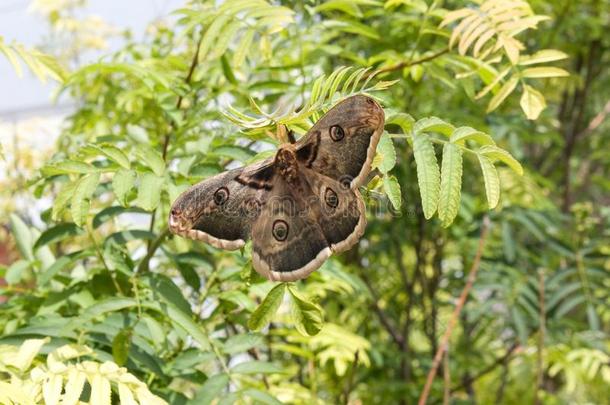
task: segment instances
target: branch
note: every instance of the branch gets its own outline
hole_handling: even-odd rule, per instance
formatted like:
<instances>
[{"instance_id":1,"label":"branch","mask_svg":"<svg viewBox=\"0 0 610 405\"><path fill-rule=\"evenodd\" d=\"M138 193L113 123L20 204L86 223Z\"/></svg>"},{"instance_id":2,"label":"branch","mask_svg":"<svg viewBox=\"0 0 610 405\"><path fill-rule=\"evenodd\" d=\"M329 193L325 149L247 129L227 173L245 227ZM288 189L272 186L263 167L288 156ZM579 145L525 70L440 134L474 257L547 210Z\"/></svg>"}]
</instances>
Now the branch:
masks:
<instances>
[{"instance_id":1,"label":"branch","mask_svg":"<svg viewBox=\"0 0 610 405\"><path fill-rule=\"evenodd\" d=\"M404 337L401 335L391 323L384 311L380 308L378 304L379 298L376 292L373 288L368 276L362 273L362 278L371 293L373 300L372 304L373 308L377 314L382 324L387 331L391 336L395 343L402 349L404 349L405 341Z\"/></svg>"},{"instance_id":2,"label":"branch","mask_svg":"<svg viewBox=\"0 0 610 405\"><path fill-rule=\"evenodd\" d=\"M449 340L471 289L476 278L488 233L490 222L489 217L485 216L483 220L477 251L472 265L469 274L466 284L463 289L458 302L454 310L446 330L441 340L441 343L434 358L432 367L428 374L425 386L419 399L418 405L424 405L427 401L433 380L437 373L441 361Z\"/></svg>"},{"instance_id":3,"label":"branch","mask_svg":"<svg viewBox=\"0 0 610 405\"><path fill-rule=\"evenodd\" d=\"M199 56L201 45L203 38L203 32L196 46L196 50L191 63L189 70L185 79L185 84L190 84L193 75L199 61ZM159 245L155 246L149 242L147 246L147 254L141 263L138 271L148 271L148 263L154 254ZM176 125L172 119L170 126L173 129L165 133L162 152L162 157L164 161L167 161L167 154L171 133L173 133ZM151 218L149 226L150 233L154 230L157 208L151 214ZM181 94L179 96L176 103L177 110L181 108L184 98ZM167 235L163 235L164 238Z\"/></svg>"},{"instance_id":4,"label":"branch","mask_svg":"<svg viewBox=\"0 0 610 405\"><path fill-rule=\"evenodd\" d=\"M371 72L377 75L403 69L404 68L424 63L434 59L448 52L450 48L446 47L428 56L426 56L416 60L410 61L407 60L388 67L382 68L373 72Z\"/></svg>"},{"instance_id":5,"label":"branch","mask_svg":"<svg viewBox=\"0 0 610 405\"><path fill-rule=\"evenodd\" d=\"M610 100L608 100L605 105L603 109L592 119L587 127L582 131L576 135L576 139L584 136L598 128L602 124L606 118L609 113L610 115Z\"/></svg>"},{"instance_id":6,"label":"branch","mask_svg":"<svg viewBox=\"0 0 610 405\"><path fill-rule=\"evenodd\" d=\"M475 375L463 380L461 384L456 386L451 389L451 392L455 392L460 390L464 388L465 386L474 382L480 378L494 370L497 367L501 365L507 365L508 361L515 351L519 347L517 343L513 343L507 350L505 354L486 367L480 371Z\"/></svg>"}]
</instances>

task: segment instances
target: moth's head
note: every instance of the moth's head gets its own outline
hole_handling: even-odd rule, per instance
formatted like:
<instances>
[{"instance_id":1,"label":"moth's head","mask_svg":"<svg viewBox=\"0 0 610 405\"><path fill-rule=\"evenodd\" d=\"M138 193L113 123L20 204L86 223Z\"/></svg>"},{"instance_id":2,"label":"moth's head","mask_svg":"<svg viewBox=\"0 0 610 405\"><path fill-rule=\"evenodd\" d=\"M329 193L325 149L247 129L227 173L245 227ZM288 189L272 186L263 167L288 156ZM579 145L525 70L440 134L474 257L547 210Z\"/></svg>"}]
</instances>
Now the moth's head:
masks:
<instances>
[{"instance_id":1,"label":"moth's head","mask_svg":"<svg viewBox=\"0 0 610 405\"><path fill-rule=\"evenodd\" d=\"M205 216L224 207L229 199L230 192L225 181L226 175L221 175L191 187L184 192L176 199L171 208L168 222L171 233L183 235L190 230L198 227L199 223L204 220ZM230 176L232 172L227 172Z\"/></svg>"},{"instance_id":2,"label":"moth's head","mask_svg":"<svg viewBox=\"0 0 610 405\"><path fill-rule=\"evenodd\" d=\"M168 223L171 232L177 234L182 234L191 229L198 218L202 209L202 200L197 197L200 193L196 187L192 187L177 198L170 210L170 214Z\"/></svg>"}]
</instances>

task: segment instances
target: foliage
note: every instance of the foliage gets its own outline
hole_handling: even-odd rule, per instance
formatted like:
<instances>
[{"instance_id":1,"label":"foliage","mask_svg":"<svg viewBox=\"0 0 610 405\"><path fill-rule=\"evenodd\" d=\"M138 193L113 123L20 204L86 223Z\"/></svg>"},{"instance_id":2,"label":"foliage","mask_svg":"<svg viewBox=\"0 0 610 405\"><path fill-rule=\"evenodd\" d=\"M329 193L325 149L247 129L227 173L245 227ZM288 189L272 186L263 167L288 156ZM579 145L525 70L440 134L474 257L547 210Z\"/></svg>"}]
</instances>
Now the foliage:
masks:
<instances>
[{"instance_id":1,"label":"foliage","mask_svg":"<svg viewBox=\"0 0 610 405\"><path fill-rule=\"evenodd\" d=\"M8 405L15 404L38 403L42 401L46 404L71 404L84 403L79 400L86 386L90 397L86 403L94 405L108 404L111 400L111 387L115 386L121 404L134 404L141 403L162 405L167 403L151 393L145 384L112 361L101 363L90 361L68 362L81 357L94 355L94 351L85 346L67 345L56 348L47 354L46 364L34 362L43 346L50 341L46 339L27 339L18 347L7 345L0 346L0 373L7 373L7 382L0 381L0 402Z\"/></svg>"},{"instance_id":2,"label":"foliage","mask_svg":"<svg viewBox=\"0 0 610 405\"><path fill-rule=\"evenodd\" d=\"M415 403L474 255L484 216L492 221L478 275L450 344L443 377L435 380L431 398L463 403L602 403L608 398L609 252L608 170L606 104L610 44L604 34L607 0L575 4L541 1L426 2L421 0L235 1L188 1L167 20L154 22L141 42L126 34L121 49L90 64L65 63L83 51L79 42L56 56L73 71L59 75L62 94L78 101L78 106L63 122L51 158L19 160L19 146L1 141L11 179L0 193L3 203L27 193L32 210L17 203L1 204L18 258L0 270L8 285L1 287L0 341L8 354L28 346L28 367L0 371L0 385L16 384L12 375L54 399L78 386L100 400L130 403L127 397L152 394L171 404L246 403ZM376 98L384 108L387 123L377 149L370 181L362 189L368 209L366 234L356 248L332 258L303 282L273 284L252 271L250 245L237 252L227 252L168 234L167 221L169 205L187 187L218 172L270 156L289 130L301 137L321 115L341 99L361 92ZM55 33L81 2L37 2ZM10 62L14 51L28 66L40 53L0 44ZM74 360L61 353L68 351L94 360ZM48 66L60 65L47 55Z\"/></svg>"}]
</instances>

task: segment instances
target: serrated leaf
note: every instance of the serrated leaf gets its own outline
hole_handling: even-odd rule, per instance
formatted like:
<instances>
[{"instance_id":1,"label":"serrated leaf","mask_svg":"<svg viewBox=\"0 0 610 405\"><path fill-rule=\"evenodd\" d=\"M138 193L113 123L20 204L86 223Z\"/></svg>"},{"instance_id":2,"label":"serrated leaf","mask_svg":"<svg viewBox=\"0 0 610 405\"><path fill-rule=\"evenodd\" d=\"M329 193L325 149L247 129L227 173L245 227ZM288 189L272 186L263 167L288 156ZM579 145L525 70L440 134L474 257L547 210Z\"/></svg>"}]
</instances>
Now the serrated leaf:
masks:
<instances>
[{"instance_id":1,"label":"serrated leaf","mask_svg":"<svg viewBox=\"0 0 610 405\"><path fill-rule=\"evenodd\" d=\"M402 129L404 134L409 134L413 128L415 121L409 114L403 113L394 114L387 119L385 125L392 125L390 124L398 125Z\"/></svg>"},{"instance_id":2,"label":"serrated leaf","mask_svg":"<svg viewBox=\"0 0 610 405\"><path fill-rule=\"evenodd\" d=\"M255 35L255 31L252 27L244 32L241 38L238 46L233 56L233 60L232 64L237 67L241 67L244 62L247 55L251 47Z\"/></svg>"},{"instance_id":3,"label":"serrated leaf","mask_svg":"<svg viewBox=\"0 0 610 405\"><path fill-rule=\"evenodd\" d=\"M450 142L455 144L459 144L463 145L466 140L472 140L476 142L481 145L494 145L495 143L491 136L483 132L470 127L463 126L456 129L452 134L450 138Z\"/></svg>"},{"instance_id":4,"label":"serrated leaf","mask_svg":"<svg viewBox=\"0 0 610 405\"><path fill-rule=\"evenodd\" d=\"M428 135L415 133L413 136L413 147L417 170L418 183L419 187L424 215L426 219L430 219L436 211L439 197L440 187L440 176L439 169L433 145Z\"/></svg>"},{"instance_id":5,"label":"serrated leaf","mask_svg":"<svg viewBox=\"0 0 610 405\"><path fill-rule=\"evenodd\" d=\"M373 161L372 168L378 168L380 172L386 174L395 167L396 161L396 151L392 141L387 132L384 132L381 137L376 150L377 153Z\"/></svg>"},{"instance_id":6,"label":"serrated leaf","mask_svg":"<svg viewBox=\"0 0 610 405\"><path fill-rule=\"evenodd\" d=\"M445 143L443 150L441 173L440 196L438 208L438 215L443 227L448 227L453 221L458 213L461 195L462 169L462 151L460 147L452 143Z\"/></svg>"},{"instance_id":7,"label":"serrated leaf","mask_svg":"<svg viewBox=\"0 0 610 405\"><path fill-rule=\"evenodd\" d=\"M428 132L437 132L447 136L451 135L455 129L454 126L436 117L429 117L418 120L414 125L413 131L417 134Z\"/></svg>"},{"instance_id":8,"label":"serrated leaf","mask_svg":"<svg viewBox=\"0 0 610 405\"><path fill-rule=\"evenodd\" d=\"M130 169L130 163L128 158L123 151L116 147L111 145L101 145L96 148L101 152L107 157L116 163L120 166L125 169Z\"/></svg>"},{"instance_id":9,"label":"serrated leaf","mask_svg":"<svg viewBox=\"0 0 610 405\"><path fill-rule=\"evenodd\" d=\"M569 72L563 69L554 67L535 67L531 68L527 68L522 71L522 77L527 78L537 78L560 77L564 77L569 76Z\"/></svg>"},{"instance_id":10,"label":"serrated leaf","mask_svg":"<svg viewBox=\"0 0 610 405\"><path fill-rule=\"evenodd\" d=\"M528 119L533 120L537 119L546 106L546 102L544 97L541 93L530 86L525 84L523 93L520 102L521 107L525 114Z\"/></svg>"},{"instance_id":11,"label":"serrated leaf","mask_svg":"<svg viewBox=\"0 0 610 405\"><path fill-rule=\"evenodd\" d=\"M189 400L189 404L196 405L209 405L221 392L226 387L229 382L229 376L223 373L214 375L208 378L199 389L195 395L194 399L190 401Z\"/></svg>"},{"instance_id":12,"label":"serrated leaf","mask_svg":"<svg viewBox=\"0 0 610 405\"><path fill-rule=\"evenodd\" d=\"M90 403L92 405L111 405L111 388L110 381L101 374L96 372L90 379L91 390Z\"/></svg>"},{"instance_id":13,"label":"serrated leaf","mask_svg":"<svg viewBox=\"0 0 610 405\"><path fill-rule=\"evenodd\" d=\"M402 201L401 188L399 182L395 176L383 176L383 188L384 192L390 201L394 209L400 210Z\"/></svg>"},{"instance_id":14,"label":"serrated leaf","mask_svg":"<svg viewBox=\"0 0 610 405\"><path fill-rule=\"evenodd\" d=\"M23 342L20 347L15 357L10 357L5 360L5 363L14 367L23 372L28 369L31 365L33 360L37 356L41 349L45 344L49 342L49 337L44 339L28 339Z\"/></svg>"},{"instance_id":15,"label":"serrated leaf","mask_svg":"<svg viewBox=\"0 0 610 405\"><path fill-rule=\"evenodd\" d=\"M137 401L135 399L132 392L130 387L120 382L116 385L118 385L118 389L120 404L123 405L139 405Z\"/></svg>"},{"instance_id":16,"label":"serrated leaf","mask_svg":"<svg viewBox=\"0 0 610 405\"><path fill-rule=\"evenodd\" d=\"M495 167L491 161L485 156L478 154L477 156L479 160L480 165L484 179L486 194L489 208L494 209L497 205L499 201L500 191L500 185L498 175Z\"/></svg>"},{"instance_id":17,"label":"serrated leaf","mask_svg":"<svg viewBox=\"0 0 610 405\"><path fill-rule=\"evenodd\" d=\"M86 374L81 372L75 368L73 368L68 371L67 381L65 385L65 393L64 393L62 405L77 405L84 387L86 379Z\"/></svg>"},{"instance_id":18,"label":"serrated leaf","mask_svg":"<svg viewBox=\"0 0 610 405\"><path fill-rule=\"evenodd\" d=\"M46 230L40 235L38 239L34 245L34 249L63 240L68 237L74 236L82 233L82 230L73 223L62 223Z\"/></svg>"},{"instance_id":19,"label":"serrated leaf","mask_svg":"<svg viewBox=\"0 0 610 405\"><path fill-rule=\"evenodd\" d=\"M21 219L21 218L14 214L11 214L10 217L11 229L18 249L20 253L23 258L29 261L34 261L33 247L33 243L34 243L32 234L29 228Z\"/></svg>"},{"instance_id":20,"label":"serrated leaf","mask_svg":"<svg viewBox=\"0 0 610 405\"><path fill-rule=\"evenodd\" d=\"M253 399L257 403L268 405L280 405L284 404L267 392L252 388L249 388L242 391L242 394Z\"/></svg>"},{"instance_id":21,"label":"serrated leaf","mask_svg":"<svg viewBox=\"0 0 610 405\"><path fill-rule=\"evenodd\" d=\"M151 147L147 145L142 144L137 147L137 154L139 158L143 161L144 165L151 169L157 176L162 176L165 170L165 163L160 153Z\"/></svg>"},{"instance_id":22,"label":"serrated leaf","mask_svg":"<svg viewBox=\"0 0 610 405\"><path fill-rule=\"evenodd\" d=\"M60 162L47 164L41 169L41 173L45 176L51 176L65 174L84 174L93 173L98 171L98 169L91 165L87 163L79 161L69 160L65 160Z\"/></svg>"},{"instance_id":23,"label":"serrated leaf","mask_svg":"<svg viewBox=\"0 0 610 405\"><path fill-rule=\"evenodd\" d=\"M523 175L523 169L520 163L508 152L494 145L487 145L480 148L477 152L493 160L499 160L507 165L514 171L519 175Z\"/></svg>"},{"instance_id":24,"label":"serrated leaf","mask_svg":"<svg viewBox=\"0 0 610 405\"><path fill-rule=\"evenodd\" d=\"M524 66L536 64L541 63L546 63L565 59L569 56L567 54L561 51L553 49L547 49L536 52L534 55L522 55L519 61L519 65Z\"/></svg>"},{"instance_id":25,"label":"serrated leaf","mask_svg":"<svg viewBox=\"0 0 610 405\"><path fill-rule=\"evenodd\" d=\"M100 173L93 173L84 176L79 180L74 191L74 194L71 201L71 213L73 221L75 224L81 227L85 224L89 210L90 204L90 200L99 182L100 177Z\"/></svg>"},{"instance_id":26,"label":"serrated leaf","mask_svg":"<svg viewBox=\"0 0 610 405\"><path fill-rule=\"evenodd\" d=\"M50 374L45 380L42 387L43 398L46 405L58 405L61 396L63 385L63 379L61 375Z\"/></svg>"},{"instance_id":27,"label":"serrated leaf","mask_svg":"<svg viewBox=\"0 0 610 405\"><path fill-rule=\"evenodd\" d=\"M128 205L127 198L129 193L134 187L135 182L136 178L136 173L131 170L126 170L122 169L115 173L113 177L112 184L113 190L116 198L118 202L124 206Z\"/></svg>"},{"instance_id":28,"label":"serrated leaf","mask_svg":"<svg viewBox=\"0 0 610 405\"><path fill-rule=\"evenodd\" d=\"M52 209L51 218L55 221L57 221L61 212L63 211L72 197L75 189L78 184L78 181L66 183L56 197Z\"/></svg>"},{"instance_id":29,"label":"serrated leaf","mask_svg":"<svg viewBox=\"0 0 610 405\"><path fill-rule=\"evenodd\" d=\"M269 323L277 311L282 301L286 287L286 283L280 283L272 289L270 291L261 303L251 315L248 321L248 327L252 330L259 331Z\"/></svg>"},{"instance_id":30,"label":"serrated leaf","mask_svg":"<svg viewBox=\"0 0 610 405\"><path fill-rule=\"evenodd\" d=\"M231 368L231 372L239 374L257 374L261 373L264 374L283 373L285 372L283 368L272 363L264 361L253 360L237 364Z\"/></svg>"},{"instance_id":31,"label":"serrated leaf","mask_svg":"<svg viewBox=\"0 0 610 405\"><path fill-rule=\"evenodd\" d=\"M322 328L324 323L322 309L317 305L307 300L296 291L293 286L288 286L288 289L292 297L292 314L297 330L302 334L308 336L315 336Z\"/></svg>"},{"instance_id":32,"label":"serrated leaf","mask_svg":"<svg viewBox=\"0 0 610 405\"><path fill-rule=\"evenodd\" d=\"M150 211L156 209L159 204L164 183L164 178L151 173L144 173L140 180L140 184L138 188L138 195L135 204L145 210Z\"/></svg>"},{"instance_id":33,"label":"serrated leaf","mask_svg":"<svg viewBox=\"0 0 610 405\"><path fill-rule=\"evenodd\" d=\"M501 104L513 91L518 83L519 78L513 75L509 80L505 82L498 92L493 96L488 105L487 109L487 113L491 112L498 108Z\"/></svg>"}]
</instances>

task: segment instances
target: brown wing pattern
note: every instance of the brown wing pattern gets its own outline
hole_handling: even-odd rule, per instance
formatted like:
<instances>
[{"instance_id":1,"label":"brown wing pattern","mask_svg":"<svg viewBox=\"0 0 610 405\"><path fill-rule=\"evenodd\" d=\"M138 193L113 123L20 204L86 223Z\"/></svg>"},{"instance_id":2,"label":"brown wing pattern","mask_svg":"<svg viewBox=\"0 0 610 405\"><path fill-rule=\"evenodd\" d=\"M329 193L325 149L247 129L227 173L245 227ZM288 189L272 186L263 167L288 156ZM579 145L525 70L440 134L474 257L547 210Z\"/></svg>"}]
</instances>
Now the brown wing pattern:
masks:
<instances>
[{"instance_id":1,"label":"brown wing pattern","mask_svg":"<svg viewBox=\"0 0 610 405\"><path fill-rule=\"evenodd\" d=\"M349 183L351 189L362 185L370 171L377 145L383 131L384 121L384 114L382 109L372 98L362 95L357 95L349 98L339 103L320 119L297 144L297 157L305 166L335 180L342 182Z\"/></svg>"}]
</instances>

